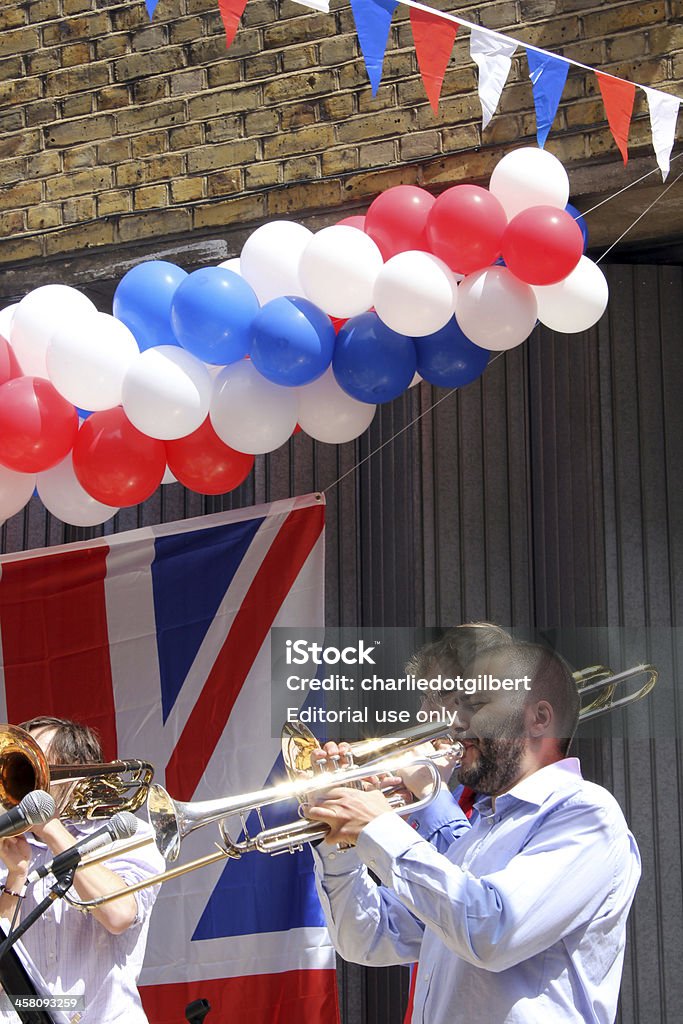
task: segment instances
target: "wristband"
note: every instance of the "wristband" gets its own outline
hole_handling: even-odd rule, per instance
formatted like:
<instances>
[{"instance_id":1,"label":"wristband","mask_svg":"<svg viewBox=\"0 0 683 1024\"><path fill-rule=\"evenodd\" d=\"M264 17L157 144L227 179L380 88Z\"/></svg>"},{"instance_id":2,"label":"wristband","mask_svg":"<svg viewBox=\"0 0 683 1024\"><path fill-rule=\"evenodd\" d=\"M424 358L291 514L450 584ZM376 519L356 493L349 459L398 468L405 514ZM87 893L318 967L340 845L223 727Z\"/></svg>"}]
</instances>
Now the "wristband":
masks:
<instances>
[{"instance_id":1,"label":"wristband","mask_svg":"<svg viewBox=\"0 0 683 1024\"><path fill-rule=\"evenodd\" d=\"M20 899L24 899L26 894L16 892L8 888L3 883L1 887L0 885L0 890L4 893L8 895Z\"/></svg>"}]
</instances>

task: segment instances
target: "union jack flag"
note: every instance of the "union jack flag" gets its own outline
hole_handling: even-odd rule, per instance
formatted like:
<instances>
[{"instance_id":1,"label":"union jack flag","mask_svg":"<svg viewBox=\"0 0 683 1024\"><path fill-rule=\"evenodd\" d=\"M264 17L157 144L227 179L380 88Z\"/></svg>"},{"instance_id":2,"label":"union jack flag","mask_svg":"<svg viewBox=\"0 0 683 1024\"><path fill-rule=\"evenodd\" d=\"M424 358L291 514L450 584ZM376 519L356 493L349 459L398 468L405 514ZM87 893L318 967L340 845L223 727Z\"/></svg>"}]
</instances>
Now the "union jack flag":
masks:
<instances>
[{"instance_id":1,"label":"union jack flag","mask_svg":"<svg viewBox=\"0 0 683 1024\"><path fill-rule=\"evenodd\" d=\"M0 558L0 718L13 723L44 713L76 718L98 728L107 758L141 758L155 763L156 777L177 800L193 801L232 796L263 788L271 779L284 777L278 739L270 734L270 630L272 626L323 626L323 499L317 494L263 506L147 528L90 541ZM310 852L273 858L255 853L238 860L222 861L162 885L153 914L141 991L152 1024L179 1024L189 1001L204 997L213 1005L208 1021L260 1024L335 1024L338 1017L333 953L313 886ZM207 825L184 840L181 857L184 861L212 851L216 825Z\"/></svg>"}]
</instances>

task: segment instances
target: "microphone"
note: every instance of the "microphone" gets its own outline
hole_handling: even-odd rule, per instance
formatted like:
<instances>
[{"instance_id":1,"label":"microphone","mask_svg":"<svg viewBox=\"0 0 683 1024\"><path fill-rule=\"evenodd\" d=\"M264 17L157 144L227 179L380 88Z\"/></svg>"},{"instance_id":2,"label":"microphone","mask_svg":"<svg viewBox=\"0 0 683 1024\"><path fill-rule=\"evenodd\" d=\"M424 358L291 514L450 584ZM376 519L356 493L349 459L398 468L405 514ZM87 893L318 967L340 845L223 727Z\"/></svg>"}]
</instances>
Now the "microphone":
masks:
<instances>
[{"instance_id":1,"label":"microphone","mask_svg":"<svg viewBox=\"0 0 683 1024\"><path fill-rule=\"evenodd\" d=\"M51 874L57 877L76 867L84 856L116 841L128 838L134 835L138 826L138 820L131 812L123 811L115 814L105 826L93 834L82 838L73 846L59 854L49 862L35 869L28 875L27 883L32 884L39 879Z\"/></svg>"},{"instance_id":2,"label":"microphone","mask_svg":"<svg viewBox=\"0 0 683 1024\"><path fill-rule=\"evenodd\" d=\"M0 838L9 837L19 835L28 830L34 825L44 824L56 815L56 807L54 799L48 792L41 790L36 790L27 794L16 807L0 815Z\"/></svg>"}]
</instances>

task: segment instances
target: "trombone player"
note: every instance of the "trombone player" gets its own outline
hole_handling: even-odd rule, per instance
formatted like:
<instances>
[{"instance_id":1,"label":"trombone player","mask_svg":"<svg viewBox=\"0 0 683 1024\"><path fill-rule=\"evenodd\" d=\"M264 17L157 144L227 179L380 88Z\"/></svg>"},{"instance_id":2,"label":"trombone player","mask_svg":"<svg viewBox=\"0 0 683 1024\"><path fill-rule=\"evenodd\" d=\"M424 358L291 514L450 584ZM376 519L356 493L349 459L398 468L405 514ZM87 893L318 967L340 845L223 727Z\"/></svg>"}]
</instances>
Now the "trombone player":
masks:
<instances>
[{"instance_id":1,"label":"trombone player","mask_svg":"<svg viewBox=\"0 0 683 1024\"><path fill-rule=\"evenodd\" d=\"M477 818L470 830L441 855L393 812L382 793L340 787L318 796L306 815L329 826L328 838L314 850L319 894L334 943L344 959L379 966L419 961L412 1024L612 1024L615 1018L624 953L626 922L640 874L639 852L616 801L603 788L583 780L578 761L566 755L578 721L579 701L575 682L563 661L541 646L513 641L477 656L467 673L480 681L475 691L454 697L457 713L455 735L466 746L457 780L477 791ZM485 683L503 676L528 681L524 688L503 691ZM337 755L337 744L327 744L320 754ZM355 845L355 851L337 852L337 843ZM441 663L441 673L451 675L451 666Z\"/></svg>"},{"instance_id":2,"label":"trombone player","mask_svg":"<svg viewBox=\"0 0 683 1024\"><path fill-rule=\"evenodd\" d=\"M136 983L142 966L150 918L158 887L147 888L82 914L64 900L57 900L26 934L22 942L53 995L81 996L84 1008L71 1019L86 1024L147 1024ZM101 821L79 822L55 818L26 834L0 840L0 859L6 870L1 873L0 916L11 921L19 903L19 913L28 912L47 894L52 883L49 877L41 879L23 895L28 872L43 865L103 825ZM99 741L93 730L83 724L43 715L20 726L30 733L52 764L78 764L99 763L104 760ZM74 888L82 899L92 899L150 877L163 869L164 860L151 843L139 850L119 855L108 862L83 868L75 873ZM152 831L140 821L139 832ZM51 789L57 795L58 784Z\"/></svg>"}]
</instances>

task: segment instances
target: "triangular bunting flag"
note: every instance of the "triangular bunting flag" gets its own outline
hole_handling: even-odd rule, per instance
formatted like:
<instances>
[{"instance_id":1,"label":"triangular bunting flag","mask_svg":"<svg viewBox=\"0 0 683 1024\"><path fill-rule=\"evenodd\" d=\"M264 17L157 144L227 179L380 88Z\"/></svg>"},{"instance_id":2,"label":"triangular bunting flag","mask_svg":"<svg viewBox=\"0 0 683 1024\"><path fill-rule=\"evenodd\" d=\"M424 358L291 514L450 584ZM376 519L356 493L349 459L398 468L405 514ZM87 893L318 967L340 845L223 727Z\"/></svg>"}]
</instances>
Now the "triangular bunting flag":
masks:
<instances>
[{"instance_id":1,"label":"triangular bunting flag","mask_svg":"<svg viewBox=\"0 0 683 1024\"><path fill-rule=\"evenodd\" d=\"M678 97L648 87L642 86L648 101L653 142L658 164L661 170L663 181L667 178L670 167L670 157L675 139L676 127L681 101Z\"/></svg>"},{"instance_id":2,"label":"triangular bunting flag","mask_svg":"<svg viewBox=\"0 0 683 1024\"><path fill-rule=\"evenodd\" d=\"M635 84L607 75L599 71L595 71L604 104L610 129L621 153L625 164L628 162L628 149L627 144L635 96Z\"/></svg>"},{"instance_id":3,"label":"triangular bunting flag","mask_svg":"<svg viewBox=\"0 0 683 1024\"><path fill-rule=\"evenodd\" d=\"M157 5L159 0L145 0L145 3L149 18L152 19Z\"/></svg>"},{"instance_id":4,"label":"triangular bunting flag","mask_svg":"<svg viewBox=\"0 0 683 1024\"><path fill-rule=\"evenodd\" d=\"M543 148L556 114L569 70L569 62L556 56L527 48L527 56L536 114L538 147Z\"/></svg>"},{"instance_id":5,"label":"triangular bunting flag","mask_svg":"<svg viewBox=\"0 0 683 1024\"><path fill-rule=\"evenodd\" d=\"M233 41L237 31L241 17L246 6L247 0L218 0L219 11L224 25L226 37L226 48L229 48Z\"/></svg>"},{"instance_id":6,"label":"triangular bunting flag","mask_svg":"<svg viewBox=\"0 0 683 1024\"><path fill-rule=\"evenodd\" d=\"M483 120L482 128L486 128L496 110L511 67L511 60L517 47L517 41L476 28L472 28L470 39L470 51L472 58L479 67L479 96L482 108Z\"/></svg>"},{"instance_id":7,"label":"triangular bunting flag","mask_svg":"<svg viewBox=\"0 0 683 1024\"><path fill-rule=\"evenodd\" d=\"M435 114L437 113L440 94L447 65L451 55L457 32L458 24L416 8L411 8L410 17L418 64L428 98Z\"/></svg>"},{"instance_id":8,"label":"triangular bunting flag","mask_svg":"<svg viewBox=\"0 0 683 1024\"><path fill-rule=\"evenodd\" d=\"M382 68L392 16L398 4L398 0L350 0L360 46L372 88L372 95L376 96L381 80Z\"/></svg>"}]
</instances>

